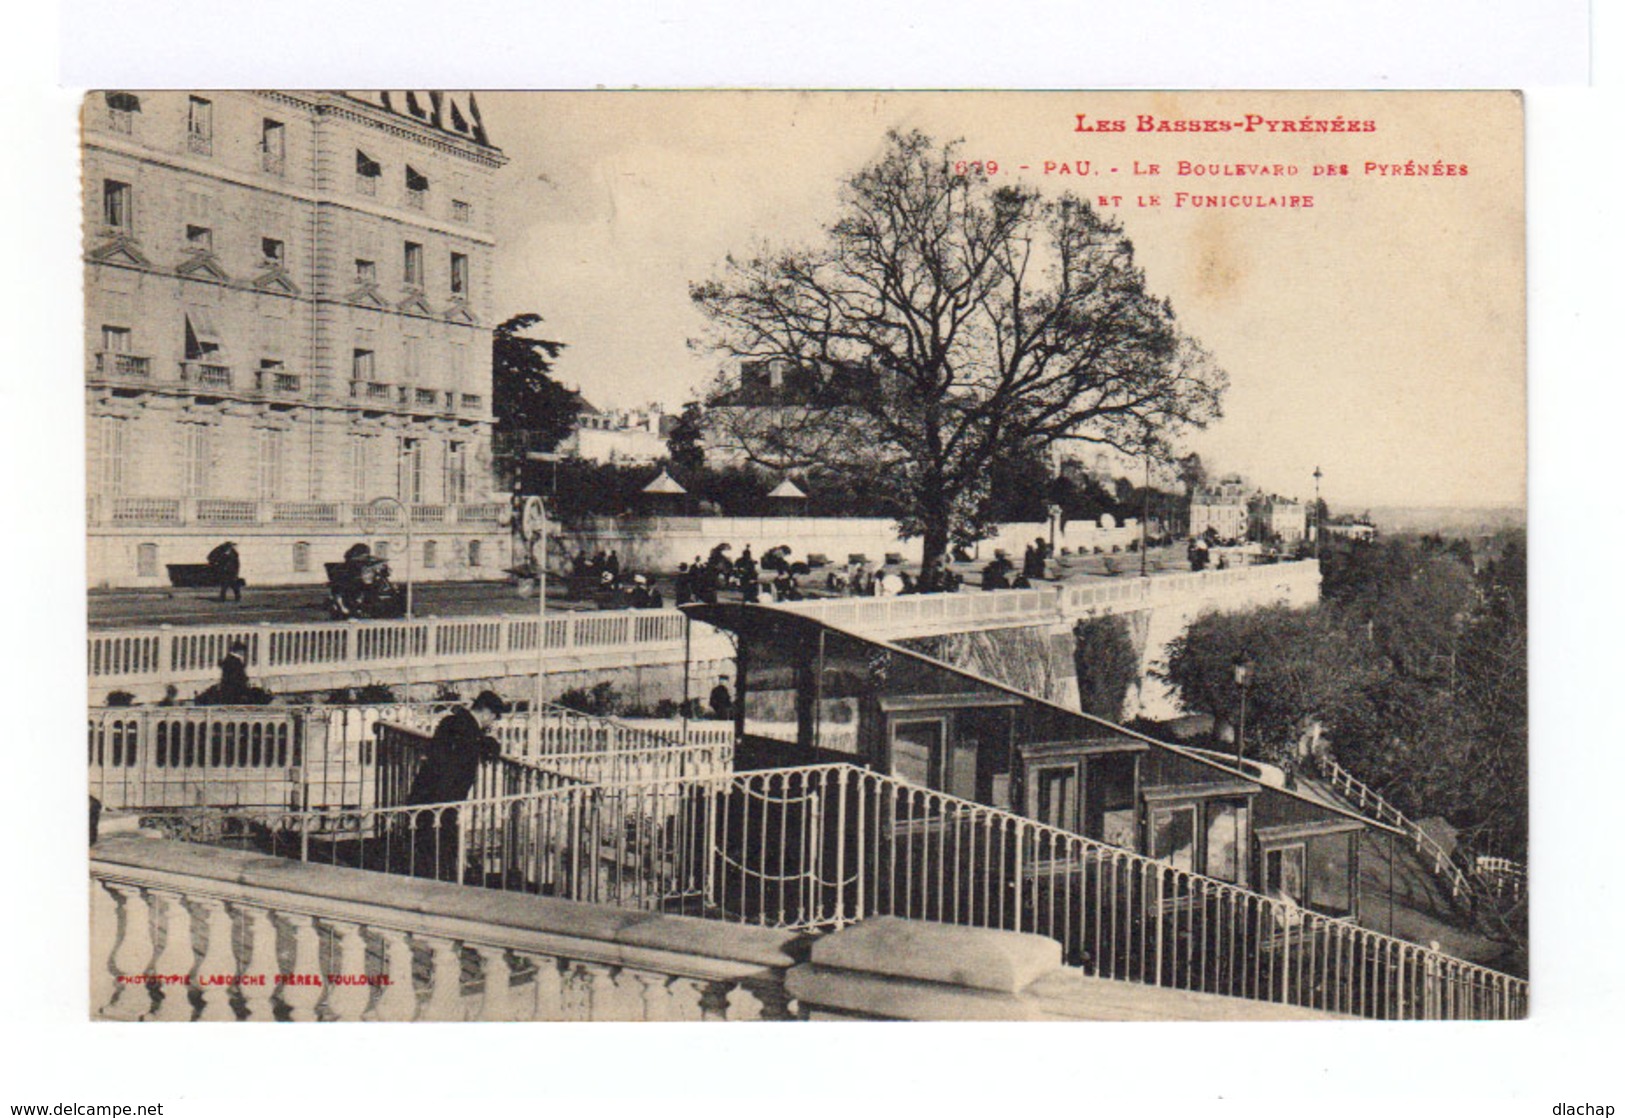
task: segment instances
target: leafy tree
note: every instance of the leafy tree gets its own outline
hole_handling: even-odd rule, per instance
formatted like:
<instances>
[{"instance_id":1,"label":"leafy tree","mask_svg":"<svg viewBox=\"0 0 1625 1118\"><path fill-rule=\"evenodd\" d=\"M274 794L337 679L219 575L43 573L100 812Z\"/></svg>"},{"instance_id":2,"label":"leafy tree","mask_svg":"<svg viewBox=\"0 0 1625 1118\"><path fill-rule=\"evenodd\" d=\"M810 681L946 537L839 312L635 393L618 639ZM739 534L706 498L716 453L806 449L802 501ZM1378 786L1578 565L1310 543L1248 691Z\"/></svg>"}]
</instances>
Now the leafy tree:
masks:
<instances>
[{"instance_id":1,"label":"leafy tree","mask_svg":"<svg viewBox=\"0 0 1625 1118\"><path fill-rule=\"evenodd\" d=\"M1139 676L1139 662L1126 619L1119 614L1080 619L1074 626L1074 663L1078 686L1080 707L1084 712L1112 721L1120 721L1128 691Z\"/></svg>"},{"instance_id":2,"label":"leafy tree","mask_svg":"<svg viewBox=\"0 0 1625 1118\"><path fill-rule=\"evenodd\" d=\"M704 438L704 412L701 404L694 401L687 402L675 421L667 439L667 445L670 462L674 469L685 476L697 475L705 467L706 461Z\"/></svg>"},{"instance_id":3,"label":"leafy tree","mask_svg":"<svg viewBox=\"0 0 1625 1118\"><path fill-rule=\"evenodd\" d=\"M542 323L541 315L526 313L512 317L494 328L492 352L492 401L496 435L520 453L526 449L549 451L573 432L583 403L578 393L564 387L551 377L554 362L566 347L565 343L526 336L525 332Z\"/></svg>"},{"instance_id":4,"label":"leafy tree","mask_svg":"<svg viewBox=\"0 0 1625 1118\"><path fill-rule=\"evenodd\" d=\"M1166 670L1160 675L1175 688L1185 709L1206 713L1234 728L1240 720L1241 689L1234 677L1237 660L1250 661L1253 669L1247 689L1246 744L1248 754L1274 760L1286 755L1312 721L1323 721L1334 733L1344 719L1361 711L1367 696L1383 669L1361 640L1338 627L1329 612L1314 608L1298 609L1277 605L1239 613L1208 613L1197 618L1182 636L1170 643Z\"/></svg>"},{"instance_id":5,"label":"leafy tree","mask_svg":"<svg viewBox=\"0 0 1625 1118\"><path fill-rule=\"evenodd\" d=\"M957 144L940 147L922 133L893 133L881 158L853 175L841 193L841 213L819 245L728 262L721 277L691 286L691 296L710 322L709 345L738 361L780 361L817 385L770 407L712 408L750 458L774 469L866 469L897 504L904 533L922 536L927 558L987 533L990 466L1073 438L1138 451L1218 416L1226 376L1176 321L1171 304L1149 293L1120 223L1073 195L1049 199L1025 187L995 184L957 160Z\"/></svg>"}]
</instances>

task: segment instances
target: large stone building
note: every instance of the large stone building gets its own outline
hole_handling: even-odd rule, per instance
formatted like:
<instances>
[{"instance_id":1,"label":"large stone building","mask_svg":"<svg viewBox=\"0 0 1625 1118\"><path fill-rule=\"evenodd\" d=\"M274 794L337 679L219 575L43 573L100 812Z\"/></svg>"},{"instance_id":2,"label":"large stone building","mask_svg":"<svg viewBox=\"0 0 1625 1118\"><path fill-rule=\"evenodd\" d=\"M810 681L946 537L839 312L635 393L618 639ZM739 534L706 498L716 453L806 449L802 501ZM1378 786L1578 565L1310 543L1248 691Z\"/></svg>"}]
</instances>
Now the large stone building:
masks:
<instances>
[{"instance_id":1,"label":"large stone building","mask_svg":"<svg viewBox=\"0 0 1625 1118\"><path fill-rule=\"evenodd\" d=\"M1210 528L1220 541L1241 541L1247 539L1249 524L1249 508L1246 484L1239 475L1226 475L1213 484L1199 487L1192 496L1189 519L1189 535L1193 538L1207 533Z\"/></svg>"},{"instance_id":2,"label":"large stone building","mask_svg":"<svg viewBox=\"0 0 1625 1118\"><path fill-rule=\"evenodd\" d=\"M393 497L412 519L414 565L418 578L487 578L507 564L507 539L491 473L492 190L505 156L490 142L473 96L414 91L389 94L173 91L92 93L83 110L89 569L92 586L162 585L168 563L198 563L223 538L237 541L249 583L320 581L323 565L359 538L400 555L404 532Z\"/></svg>"}]
</instances>

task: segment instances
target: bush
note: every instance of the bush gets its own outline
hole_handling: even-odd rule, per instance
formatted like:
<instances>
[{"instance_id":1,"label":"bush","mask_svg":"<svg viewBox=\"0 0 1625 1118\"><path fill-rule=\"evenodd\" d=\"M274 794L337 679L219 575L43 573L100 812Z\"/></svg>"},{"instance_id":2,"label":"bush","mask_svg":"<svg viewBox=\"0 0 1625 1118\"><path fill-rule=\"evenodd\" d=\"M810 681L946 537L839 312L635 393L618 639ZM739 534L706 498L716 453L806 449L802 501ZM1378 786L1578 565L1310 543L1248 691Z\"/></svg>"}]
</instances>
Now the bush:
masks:
<instances>
[{"instance_id":1,"label":"bush","mask_svg":"<svg viewBox=\"0 0 1625 1118\"><path fill-rule=\"evenodd\" d=\"M1137 681L1139 674L1139 658L1134 647L1126 619L1118 614L1081 619L1074 626L1074 664L1078 685L1080 707L1085 713L1113 721L1119 720L1129 688Z\"/></svg>"},{"instance_id":2,"label":"bush","mask_svg":"<svg viewBox=\"0 0 1625 1118\"><path fill-rule=\"evenodd\" d=\"M607 716L617 713L622 705L621 695L611 682L604 681L594 685L591 689L573 688L562 693L555 702L559 706L592 716Z\"/></svg>"}]
</instances>

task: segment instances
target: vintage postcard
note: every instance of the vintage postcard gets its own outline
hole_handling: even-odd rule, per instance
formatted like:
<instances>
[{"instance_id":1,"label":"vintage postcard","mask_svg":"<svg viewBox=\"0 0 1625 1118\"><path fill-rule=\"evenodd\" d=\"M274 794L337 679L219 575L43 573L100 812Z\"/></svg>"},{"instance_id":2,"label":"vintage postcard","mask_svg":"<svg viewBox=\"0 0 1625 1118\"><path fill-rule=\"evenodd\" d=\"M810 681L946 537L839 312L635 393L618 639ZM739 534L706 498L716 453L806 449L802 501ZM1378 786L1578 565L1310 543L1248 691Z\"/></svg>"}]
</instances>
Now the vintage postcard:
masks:
<instances>
[{"instance_id":1,"label":"vintage postcard","mask_svg":"<svg viewBox=\"0 0 1625 1118\"><path fill-rule=\"evenodd\" d=\"M91 1016L116 1021L1514 1020L1528 1015L1528 792L1523 108L1517 93L126 91L87 94L82 111Z\"/></svg>"}]
</instances>

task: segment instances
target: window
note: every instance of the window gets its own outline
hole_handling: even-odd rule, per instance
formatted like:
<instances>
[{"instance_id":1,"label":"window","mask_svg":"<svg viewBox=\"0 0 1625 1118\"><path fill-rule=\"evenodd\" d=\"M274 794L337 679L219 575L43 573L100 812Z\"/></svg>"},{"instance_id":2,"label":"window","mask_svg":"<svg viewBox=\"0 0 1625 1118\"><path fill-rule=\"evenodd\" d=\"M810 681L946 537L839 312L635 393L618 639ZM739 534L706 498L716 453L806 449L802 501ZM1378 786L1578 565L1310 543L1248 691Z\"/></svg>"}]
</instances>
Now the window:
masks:
<instances>
[{"instance_id":1,"label":"window","mask_svg":"<svg viewBox=\"0 0 1625 1118\"><path fill-rule=\"evenodd\" d=\"M208 311L202 308L190 308L185 315L184 356L188 362L215 360L219 358L222 347L221 337Z\"/></svg>"},{"instance_id":2,"label":"window","mask_svg":"<svg viewBox=\"0 0 1625 1118\"><path fill-rule=\"evenodd\" d=\"M398 445L397 474L397 498L404 503L413 504L422 502L422 440L414 438L401 438Z\"/></svg>"},{"instance_id":3,"label":"window","mask_svg":"<svg viewBox=\"0 0 1625 1118\"><path fill-rule=\"evenodd\" d=\"M450 291L453 296L466 296L468 292L468 256L462 253L452 252L450 256Z\"/></svg>"},{"instance_id":4,"label":"window","mask_svg":"<svg viewBox=\"0 0 1625 1118\"><path fill-rule=\"evenodd\" d=\"M109 227L128 232L132 226L132 189L129 184L112 180L104 180L103 205L103 221Z\"/></svg>"},{"instance_id":5,"label":"window","mask_svg":"<svg viewBox=\"0 0 1625 1118\"><path fill-rule=\"evenodd\" d=\"M137 554L137 576L142 577L156 577L158 573L158 544L151 542L145 542L138 545Z\"/></svg>"},{"instance_id":6,"label":"window","mask_svg":"<svg viewBox=\"0 0 1625 1118\"><path fill-rule=\"evenodd\" d=\"M454 221L465 224L472 222L473 206L468 202L461 199L452 199L451 204L451 216Z\"/></svg>"},{"instance_id":7,"label":"window","mask_svg":"<svg viewBox=\"0 0 1625 1118\"><path fill-rule=\"evenodd\" d=\"M410 287L423 287L423 245L412 242L405 242L403 258L404 284Z\"/></svg>"},{"instance_id":8,"label":"window","mask_svg":"<svg viewBox=\"0 0 1625 1118\"><path fill-rule=\"evenodd\" d=\"M469 540L467 547L467 563L469 567L477 568L482 566L482 542L478 540Z\"/></svg>"},{"instance_id":9,"label":"window","mask_svg":"<svg viewBox=\"0 0 1625 1118\"><path fill-rule=\"evenodd\" d=\"M437 566L438 556L438 545L436 540L426 540L423 547L423 566L427 569L432 569Z\"/></svg>"},{"instance_id":10,"label":"window","mask_svg":"<svg viewBox=\"0 0 1625 1118\"><path fill-rule=\"evenodd\" d=\"M356 184L358 193L375 197L377 190L377 182L382 174L382 165L360 150L356 149Z\"/></svg>"},{"instance_id":11,"label":"window","mask_svg":"<svg viewBox=\"0 0 1625 1118\"><path fill-rule=\"evenodd\" d=\"M403 340L403 375L409 383L415 383L421 375L422 369L421 355L422 345L420 339L409 337Z\"/></svg>"},{"instance_id":12,"label":"window","mask_svg":"<svg viewBox=\"0 0 1625 1118\"><path fill-rule=\"evenodd\" d=\"M121 354L130 352L131 330L123 327L103 325L101 329L102 350L108 353Z\"/></svg>"},{"instance_id":13,"label":"window","mask_svg":"<svg viewBox=\"0 0 1625 1118\"><path fill-rule=\"evenodd\" d=\"M408 205L417 209L424 209L426 198L429 188L429 182L427 178L408 164L405 169L405 177Z\"/></svg>"},{"instance_id":14,"label":"window","mask_svg":"<svg viewBox=\"0 0 1625 1118\"><path fill-rule=\"evenodd\" d=\"M263 502L271 502L279 499L281 493L284 432L273 429L262 429L260 433L258 463L258 499Z\"/></svg>"},{"instance_id":15,"label":"window","mask_svg":"<svg viewBox=\"0 0 1625 1118\"><path fill-rule=\"evenodd\" d=\"M446 504L461 504L465 502L467 486L465 443L460 442L449 442L445 454L444 498Z\"/></svg>"},{"instance_id":16,"label":"window","mask_svg":"<svg viewBox=\"0 0 1625 1118\"><path fill-rule=\"evenodd\" d=\"M374 354L372 350L358 348L353 350L352 365L352 379L359 381L372 381L375 371Z\"/></svg>"},{"instance_id":17,"label":"window","mask_svg":"<svg viewBox=\"0 0 1625 1118\"><path fill-rule=\"evenodd\" d=\"M926 788L935 787L934 773L935 763L941 752L945 725L941 719L902 721L893 723L891 739L892 775L905 782Z\"/></svg>"},{"instance_id":18,"label":"window","mask_svg":"<svg viewBox=\"0 0 1625 1118\"><path fill-rule=\"evenodd\" d=\"M285 168L285 129L283 123L271 118L264 118L262 122L262 133L260 146L262 170L272 174L283 175Z\"/></svg>"},{"instance_id":19,"label":"window","mask_svg":"<svg viewBox=\"0 0 1625 1118\"><path fill-rule=\"evenodd\" d=\"M213 105L209 100L196 96L189 97L187 141L188 151L199 154L211 154L213 133Z\"/></svg>"},{"instance_id":20,"label":"window","mask_svg":"<svg viewBox=\"0 0 1625 1118\"><path fill-rule=\"evenodd\" d=\"M1304 876L1305 847L1299 844L1268 850L1265 854L1265 890L1269 895L1287 898L1300 906L1305 902Z\"/></svg>"},{"instance_id":21,"label":"window","mask_svg":"<svg viewBox=\"0 0 1625 1118\"><path fill-rule=\"evenodd\" d=\"M1231 802L1212 801L1206 805L1207 818L1205 871L1208 876L1229 882L1245 884L1246 843L1248 831L1248 807L1245 801Z\"/></svg>"},{"instance_id":22,"label":"window","mask_svg":"<svg viewBox=\"0 0 1625 1118\"><path fill-rule=\"evenodd\" d=\"M367 500L367 483L368 473L367 464L370 439L364 436L355 436L350 440L350 470L352 499L358 502Z\"/></svg>"},{"instance_id":23,"label":"window","mask_svg":"<svg viewBox=\"0 0 1625 1118\"><path fill-rule=\"evenodd\" d=\"M285 262L285 249L284 242L279 239L262 237L261 248L262 259L267 266L282 267Z\"/></svg>"},{"instance_id":24,"label":"window","mask_svg":"<svg viewBox=\"0 0 1625 1118\"><path fill-rule=\"evenodd\" d=\"M122 91L109 91L105 95L109 116L109 126L112 131L128 134L133 133L133 115L140 112L140 100L136 95Z\"/></svg>"},{"instance_id":25,"label":"window","mask_svg":"<svg viewBox=\"0 0 1625 1118\"><path fill-rule=\"evenodd\" d=\"M211 477L212 430L209 426L197 423L184 425L183 488L184 497L208 497Z\"/></svg>"},{"instance_id":26,"label":"window","mask_svg":"<svg viewBox=\"0 0 1625 1118\"><path fill-rule=\"evenodd\" d=\"M188 251L212 252L213 248L212 237L212 229L204 226L188 225L185 233Z\"/></svg>"},{"instance_id":27,"label":"window","mask_svg":"<svg viewBox=\"0 0 1625 1118\"><path fill-rule=\"evenodd\" d=\"M375 285L377 278L375 262L369 259L356 258L354 262L356 282L361 285Z\"/></svg>"},{"instance_id":28,"label":"window","mask_svg":"<svg viewBox=\"0 0 1625 1118\"><path fill-rule=\"evenodd\" d=\"M1032 817L1039 822L1074 833L1078 831L1077 807L1078 795L1078 767L1074 764L1059 766L1047 766L1036 769L1033 792Z\"/></svg>"},{"instance_id":29,"label":"window","mask_svg":"<svg viewBox=\"0 0 1625 1118\"><path fill-rule=\"evenodd\" d=\"M1151 843L1151 857L1168 863L1178 869L1189 871L1194 869L1196 812L1194 805L1183 805L1176 807L1152 809L1150 817Z\"/></svg>"},{"instance_id":30,"label":"window","mask_svg":"<svg viewBox=\"0 0 1625 1118\"><path fill-rule=\"evenodd\" d=\"M1136 755L1125 753L1107 753L1090 756L1086 762L1084 798L1084 834L1122 848L1133 850L1138 848L1135 803L1138 762Z\"/></svg>"},{"instance_id":31,"label":"window","mask_svg":"<svg viewBox=\"0 0 1625 1118\"><path fill-rule=\"evenodd\" d=\"M102 417L99 422L99 434L100 466L99 477L101 494L111 497L122 495L124 491L127 446L125 420L115 417Z\"/></svg>"}]
</instances>

